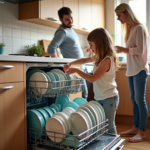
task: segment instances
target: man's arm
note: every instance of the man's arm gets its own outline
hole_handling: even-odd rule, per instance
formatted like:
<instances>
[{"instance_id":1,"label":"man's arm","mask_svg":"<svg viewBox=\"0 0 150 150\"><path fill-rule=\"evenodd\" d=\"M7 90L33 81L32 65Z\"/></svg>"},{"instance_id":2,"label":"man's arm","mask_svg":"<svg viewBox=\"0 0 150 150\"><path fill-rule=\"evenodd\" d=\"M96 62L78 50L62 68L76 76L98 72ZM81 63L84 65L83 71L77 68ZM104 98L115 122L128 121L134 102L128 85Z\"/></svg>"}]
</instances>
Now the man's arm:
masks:
<instances>
[{"instance_id":1,"label":"man's arm","mask_svg":"<svg viewBox=\"0 0 150 150\"><path fill-rule=\"evenodd\" d=\"M65 31L61 30L58 30L55 34L53 39L49 45L47 51L51 57L57 57L57 48L62 44L65 39L66 36Z\"/></svg>"},{"instance_id":2,"label":"man's arm","mask_svg":"<svg viewBox=\"0 0 150 150\"><path fill-rule=\"evenodd\" d=\"M58 57L57 54L58 53L52 53L54 54L49 54L49 56L54 57Z\"/></svg>"}]
</instances>

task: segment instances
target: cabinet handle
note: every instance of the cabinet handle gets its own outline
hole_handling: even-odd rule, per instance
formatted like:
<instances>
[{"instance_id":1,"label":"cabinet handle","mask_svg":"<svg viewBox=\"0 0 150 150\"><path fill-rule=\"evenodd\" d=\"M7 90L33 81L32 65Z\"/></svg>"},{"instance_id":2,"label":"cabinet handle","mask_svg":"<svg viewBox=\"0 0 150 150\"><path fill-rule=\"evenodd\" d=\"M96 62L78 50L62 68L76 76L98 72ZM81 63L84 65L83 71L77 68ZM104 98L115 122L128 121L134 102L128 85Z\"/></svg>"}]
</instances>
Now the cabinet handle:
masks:
<instances>
[{"instance_id":1,"label":"cabinet handle","mask_svg":"<svg viewBox=\"0 0 150 150\"><path fill-rule=\"evenodd\" d=\"M1 65L0 68L7 68L10 69L15 67L11 65L10 65Z\"/></svg>"},{"instance_id":2,"label":"cabinet handle","mask_svg":"<svg viewBox=\"0 0 150 150\"><path fill-rule=\"evenodd\" d=\"M8 86L4 87L0 87L0 90L5 90L14 88L14 86Z\"/></svg>"},{"instance_id":3,"label":"cabinet handle","mask_svg":"<svg viewBox=\"0 0 150 150\"><path fill-rule=\"evenodd\" d=\"M58 18L54 18L51 17L47 18L53 21L58 21Z\"/></svg>"},{"instance_id":4,"label":"cabinet handle","mask_svg":"<svg viewBox=\"0 0 150 150\"><path fill-rule=\"evenodd\" d=\"M86 28L84 27L84 28L81 29L88 30L88 28Z\"/></svg>"}]
</instances>

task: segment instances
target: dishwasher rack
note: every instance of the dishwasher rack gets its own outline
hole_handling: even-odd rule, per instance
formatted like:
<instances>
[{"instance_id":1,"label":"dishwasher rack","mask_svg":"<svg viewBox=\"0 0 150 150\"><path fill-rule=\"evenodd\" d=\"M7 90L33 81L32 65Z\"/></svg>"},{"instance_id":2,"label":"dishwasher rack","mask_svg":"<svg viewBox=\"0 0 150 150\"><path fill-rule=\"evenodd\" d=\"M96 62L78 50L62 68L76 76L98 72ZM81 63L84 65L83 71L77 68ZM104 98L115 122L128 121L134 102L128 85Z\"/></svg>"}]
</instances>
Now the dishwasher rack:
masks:
<instances>
[{"instance_id":1,"label":"dishwasher rack","mask_svg":"<svg viewBox=\"0 0 150 150\"><path fill-rule=\"evenodd\" d=\"M108 119L107 119L103 122L102 122L95 126L91 128L90 129L83 132L78 135L66 134L64 134L57 132L42 130L30 128L27 129L28 137L28 142L32 143L32 145L41 145L51 147L53 147L65 150L80 150L91 143L93 141L104 134L105 133L107 133L108 129L105 128L108 126ZM63 135L64 137L62 142L58 143L55 142L50 140L50 138L46 135L49 133L53 134L52 138L57 139L55 138L60 138L60 134L61 136ZM72 139L68 139L67 136L72 137ZM36 135L40 136L39 138L35 138L37 137ZM70 146L70 143L74 144L72 145L74 146ZM32 133L32 136L34 133L35 137L31 136ZM65 145L64 143L65 140ZM43 134L44 133L46 134ZM89 133L91 134L88 134Z\"/></svg>"},{"instance_id":2,"label":"dishwasher rack","mask_svg":"<svg viewBox=\"0 0 150 150\"><path fill-rule=\"evenodd\" d=\"M49 88L37 87L36 88L36 84L40 82L44 82L45 81L27 81L28 85L32 82L33 84L34 82L35 87L32 87L28 86L27 89L27 97L32 98L39 99L43 97L52 97L52 98L60 96L60 95L75 94L79 92L82 92L83 90L83 79L81 78L77 78L79 79L71 80L65 80L49 82L45 82L48 83L49 84ZM42 94L42 90L45 89L51 91L47 93L46 94ZM69 82L74 82L77 84L73 85L74 84L69 85ZM52 86L57 85L54 87Z\"/></svg>"}]
</instances>

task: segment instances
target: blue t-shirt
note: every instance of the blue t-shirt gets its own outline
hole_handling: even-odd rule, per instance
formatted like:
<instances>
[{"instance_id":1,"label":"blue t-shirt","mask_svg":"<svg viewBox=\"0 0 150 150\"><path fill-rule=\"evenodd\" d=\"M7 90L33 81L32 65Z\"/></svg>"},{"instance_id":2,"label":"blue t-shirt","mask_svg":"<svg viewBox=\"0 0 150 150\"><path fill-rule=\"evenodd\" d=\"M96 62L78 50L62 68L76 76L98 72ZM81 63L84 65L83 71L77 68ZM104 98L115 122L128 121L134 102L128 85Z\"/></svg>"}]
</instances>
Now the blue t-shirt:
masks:
<instances>
[{"instance_id":1,"label":"blue t-shirt","mask_svg":"<svg viewBox=\"0 0 150 150\"><path fill-rule=\"evenodd\" d=\"M56 52L56 48L57 50L58 46L64 58L73 58L75 59L82 58L84 57L82 49L81 49L78 37L76 33L72 28L68 29L65 29L61 24L60 26L55 33L54 36L53 40L51 42L48 47L48 50L47 50L49 54L57 53Z\"/></svg>"}]
</instances>

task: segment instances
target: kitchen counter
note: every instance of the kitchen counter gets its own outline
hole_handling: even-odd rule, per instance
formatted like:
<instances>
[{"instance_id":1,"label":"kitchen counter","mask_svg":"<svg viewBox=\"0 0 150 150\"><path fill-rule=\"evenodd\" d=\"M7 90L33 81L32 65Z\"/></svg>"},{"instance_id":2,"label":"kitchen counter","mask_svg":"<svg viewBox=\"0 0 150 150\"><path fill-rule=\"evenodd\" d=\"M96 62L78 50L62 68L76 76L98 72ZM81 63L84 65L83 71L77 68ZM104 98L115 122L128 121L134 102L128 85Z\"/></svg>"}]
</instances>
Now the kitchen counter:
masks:
<instances>
[{"instance_id":1,"label":"kitchen counter","mask_svg":"<svg viewBox=\"0 0 150 150\"><path fill-rule=\"evenodd\" d=\"M27 56L17 56L13 55L15 56L9 55L0 55L0 61L7 61L22 62L46 62L46 63L50 62L63 63L67 63L75 60L77 59L63 58L59 58L43 57ZM128 63L124 62L120 62L120 65L125 65ZM87 63L87 65L93 65L93 63ZM150 64L150 61L148 61L148 64Z\"/></svg>"},{"instance_id":2,"label":"kitchen counter","mask_svg":"<svg viewBox=\"0 0 150 150\"><path fill-rule=\"evenodd\" d=\"M18 56L4 55L0 55L0 61L7 61L22 62L52 62L63 63L67 63L75 60L76 59L62 58L58 58L44 57L27 56Z\"/></svg>"},{"instance_id":3,"label":"kitchen counter","mask_svg":"<svg viewBox=\"0 0 150 150\"><path fill-rule=\"evenodd\" d=\"M64 58L59 58L43 57L27 56L17 56L13 55L15 56L9 55L0 55L0 61L7 61L22 62L52 62L63 63L67 63L75 60L76 59ZM126 62L123 62L119 64L126 65ZM87 65L93 65L93 63L87 63Z\"/></svg>"}]
</instances>

